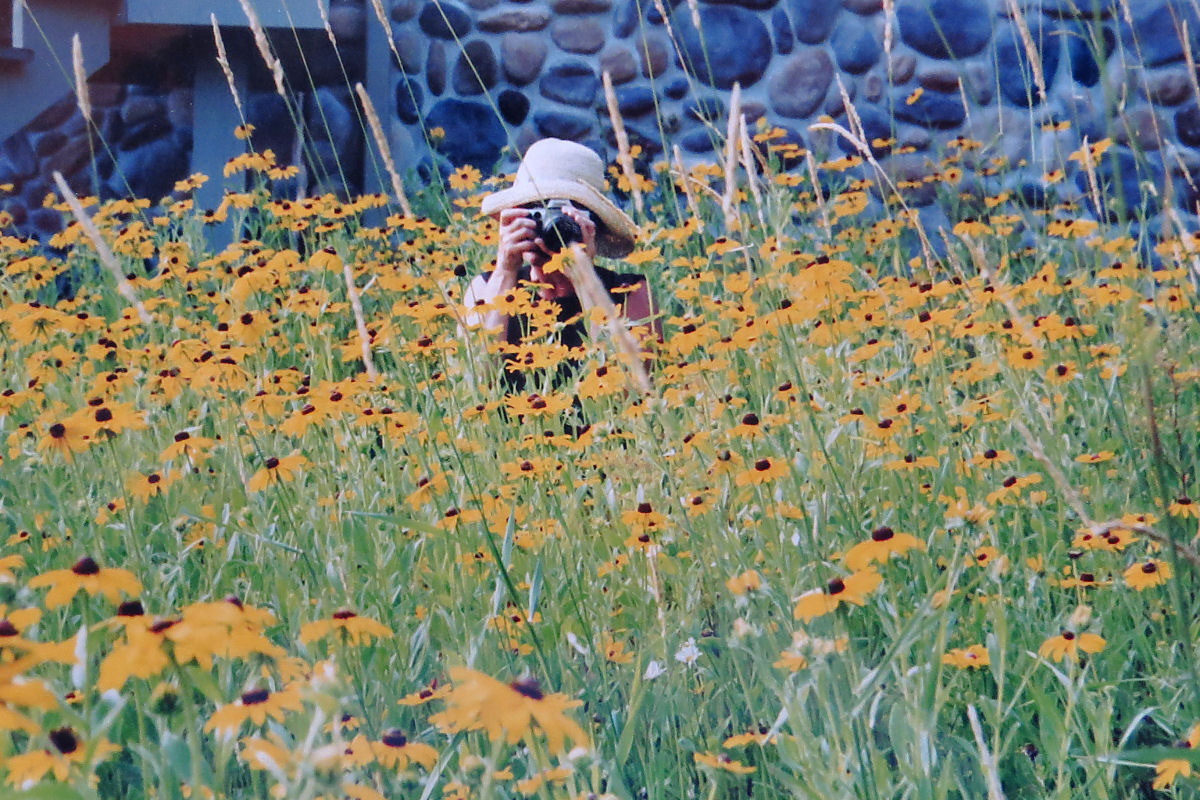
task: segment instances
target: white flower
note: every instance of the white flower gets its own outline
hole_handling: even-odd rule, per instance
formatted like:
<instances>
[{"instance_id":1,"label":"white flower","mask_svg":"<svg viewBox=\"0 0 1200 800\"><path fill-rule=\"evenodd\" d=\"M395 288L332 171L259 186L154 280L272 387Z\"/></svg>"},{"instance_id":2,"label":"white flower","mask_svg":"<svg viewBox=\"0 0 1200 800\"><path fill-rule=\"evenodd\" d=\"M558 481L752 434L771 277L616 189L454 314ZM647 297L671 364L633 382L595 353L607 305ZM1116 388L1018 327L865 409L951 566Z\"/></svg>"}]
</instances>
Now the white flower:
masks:
<instances>
[{"instance_id":1,"label":"white flower","mask_svg":"<svg viewBox=\"0 0 1200 800\"><path fill-rule=\"evenodd\" d=\"M643 676L645 680L653 680L666 672L665 667L655 660L651 660L647 666L644 676Z\"/></svg>"},{"instance_id":2,"label":"white flower","mask_svg":"<svg viewBox=\"0 0 1200 800\"><path fill-rule=\"evenodd\" d=\"M700 657L700 652L696 645L693 637L689 637L687 641L674 656L676 660L687 665L693 664Z\"/></svg>"}]
</instances>

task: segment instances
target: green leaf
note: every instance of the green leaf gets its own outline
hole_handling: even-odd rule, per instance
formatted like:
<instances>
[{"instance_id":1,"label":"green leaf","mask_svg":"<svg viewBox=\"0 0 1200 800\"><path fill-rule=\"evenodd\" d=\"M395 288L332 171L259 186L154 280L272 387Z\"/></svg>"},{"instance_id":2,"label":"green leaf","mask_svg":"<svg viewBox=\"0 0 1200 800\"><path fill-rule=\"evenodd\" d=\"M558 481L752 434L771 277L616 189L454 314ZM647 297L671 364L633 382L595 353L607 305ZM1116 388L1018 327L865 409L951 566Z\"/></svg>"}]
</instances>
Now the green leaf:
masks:
<instances>
[{"instance_id":1,"label":"green leaf","mask_svg":"<svg viewBox=\"0 0 1200 800\"><path fill-rule=\"evenodd\" d=\"M539 558L536 563L534 573L530 583L529 596L529 615L531 619L536 612L543 584L543 579L542 560Z\"/></svg>"},{"instance_id":2,"label":"green leaf","mask_svg":"<svg viewBox=\"0 0 1200 800\"><path fill-rule=\"evenodd\" d=\"M82 795L69 785L58 783L41 783L33 787L10 797L14 800L82 800Z\"/></svg>"}]
</instances>

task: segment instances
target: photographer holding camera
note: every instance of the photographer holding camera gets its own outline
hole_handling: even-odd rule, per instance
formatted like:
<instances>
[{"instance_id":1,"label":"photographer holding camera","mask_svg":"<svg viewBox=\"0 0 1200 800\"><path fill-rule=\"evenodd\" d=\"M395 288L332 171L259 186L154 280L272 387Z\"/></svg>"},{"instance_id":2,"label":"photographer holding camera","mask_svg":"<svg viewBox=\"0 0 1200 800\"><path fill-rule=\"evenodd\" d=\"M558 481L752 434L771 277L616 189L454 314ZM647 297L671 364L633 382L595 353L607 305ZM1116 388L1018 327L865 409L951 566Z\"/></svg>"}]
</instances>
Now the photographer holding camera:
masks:
<instances>
[{"instance_id":1,"label":"photographer holding camera","mask_svg":"<svg viewBox=\"0 0 1200 800\"><path fill-rule=\"evenodd\" d=\"M585 255L586 265L576 265L576 275L592 282L588 273L596 256L622 257L632 252L638 229L635 223L604 194L604 163L597 154L584 145L557 139L543 139L530 146L517 172L513 186L484 198L481 211L499 220L499 241L495 270L476 276L464 295L468 324L482 323L487 330L497 332L509 344L518 345L524 332L522 320L496 309L471 313L477 306L504 295L524 281L538 285L537 301L557 304L559 321L565 323L559 334L560 342L570 348L582 345L585 333L584 315L591 292L575 284L565 270L544 271L553 255L568 246ZM624 320L657 328L647 281L640 274L620 274L602 267L594 267L594 276ZM523 373L505 370L505 384L510 391L521 391L526 387Z\"/></svg>"}]
</instances>

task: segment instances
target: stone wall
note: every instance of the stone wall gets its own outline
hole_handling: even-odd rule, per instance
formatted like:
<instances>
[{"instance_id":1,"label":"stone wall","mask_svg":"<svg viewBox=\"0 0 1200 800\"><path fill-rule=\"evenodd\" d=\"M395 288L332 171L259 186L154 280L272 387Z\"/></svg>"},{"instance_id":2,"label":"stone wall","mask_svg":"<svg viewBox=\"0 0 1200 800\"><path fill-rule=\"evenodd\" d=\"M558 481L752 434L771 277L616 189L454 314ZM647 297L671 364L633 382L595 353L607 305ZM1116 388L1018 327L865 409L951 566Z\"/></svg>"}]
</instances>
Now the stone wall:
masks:
<instances>
[{"instance_id":1,"label":"stone wall","mask_svg":"<svg viewBox=\"0 0 1200 800\"><path fill-rule=\"evenodd\" d=\"M869 138L895 139L910 152L882 159L898 180L927 175L955 136L978 139L1022 168L1005 177L1006 186L1038 205L1063 195L1086 196L1084 176L1069 172L1059 184L1042 180L1083 142L1111 137L1116 144L1100 161L1099 173L1133 212L1147 195L1150 217L1164 201L1194 212L1200 180L1200 91L1187 52L1200 53L1200 17L1192 0L896 0L890 17L882 0L703 0L665 5L639 0L383 0L391 21L394 153L425 176L468 162L486 171L544 135L580 140L611 157L613 145L600 75L609 70L630 136L652 159L674 144L695 159L711 154L724 127L730 86L740 83L746 114L788 129L788 139L825 155L851 151L849 143L807 127L824 114L845 122L842 87L851 99ZM109 155L100 156L97 172L109 194L127 187L154 198L185 174L190 135L186 89L120 84L102 93ZM51 165L83 179L93 172L85 132L66 99L0 148L0 182L17 182L19 196L4 203L19 223L43 230L51 223L37 215ZM355 162L365 143L342 72L332 69L305 101L311 117L339 120L334 129L310 138L317 160ZM330 14L342 49L363 55L374 14L362 0L335 0ZM286 113L265 91L251 104L260 127L277 139L277 154L293 140ZM1046 94L1043 99L1031 62L1039 64ZM914 196L917 203L933 203L931 191Z\"/></svg>"}]
</instances>

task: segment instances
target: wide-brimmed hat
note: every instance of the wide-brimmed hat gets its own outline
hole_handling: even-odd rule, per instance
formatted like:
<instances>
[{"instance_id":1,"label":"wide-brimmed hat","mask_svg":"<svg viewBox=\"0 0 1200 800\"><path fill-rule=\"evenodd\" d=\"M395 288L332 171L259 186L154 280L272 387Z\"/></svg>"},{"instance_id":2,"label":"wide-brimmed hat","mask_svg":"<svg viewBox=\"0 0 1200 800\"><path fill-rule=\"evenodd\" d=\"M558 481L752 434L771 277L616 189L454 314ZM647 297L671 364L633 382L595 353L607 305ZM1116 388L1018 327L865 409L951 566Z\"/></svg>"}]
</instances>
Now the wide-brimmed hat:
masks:
<instances>
[{"instance_id":1,"label":"wide-brimmed hat","mask_svg":"<svg viewBox=\"0 0 1200 800\"><path fill-rule=\"evenodd\" d=\"M589 210L603 225L598 227L596 242L598 254L608 257L622 257L632 252L639 230L635 222L605 195L604 163L596 153L586 146L566 140L550 138L537 141L528 148L510 188L488 195L482 201L481 210L484 215L492 215L509 208L556 199L566 199Z\"/></svg>"}]
</instances>

